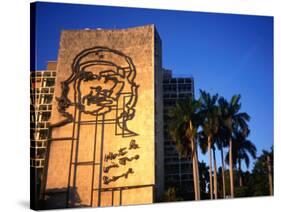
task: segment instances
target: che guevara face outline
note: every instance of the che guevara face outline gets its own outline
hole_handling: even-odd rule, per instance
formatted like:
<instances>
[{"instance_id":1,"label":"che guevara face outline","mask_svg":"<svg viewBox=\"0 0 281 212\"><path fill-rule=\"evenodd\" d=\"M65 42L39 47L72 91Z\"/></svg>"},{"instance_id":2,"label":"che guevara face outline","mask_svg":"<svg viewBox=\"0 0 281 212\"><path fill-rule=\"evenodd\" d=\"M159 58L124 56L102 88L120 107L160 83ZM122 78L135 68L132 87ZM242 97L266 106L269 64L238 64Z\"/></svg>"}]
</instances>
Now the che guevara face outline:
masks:
<instances>
[{"instance_id":1,"label":"che guevara face outline","mask_svg":"<svg viewBox=\"0 0 281 212\"><path fill-rule=\"evenodd\" d=\"M138 86L135 81L136 73L136 68L131 58L119 51L105 47L96 46L92 48L86 49L79 53L74 59L71 67L72 71L71 75L66 80L61 82L61 96L56 98L58 104L57 106L58 112L62 114L66 119L54 124L54 128L74 121L73 114L67 109L70 107L75 106L82 112L93 115L99 115L109 113L113 108L117 101L125 96L127 98L123 105L122 112L117 114L116 123L122 130L121 136L134 136L138 134L128 129L126 122L134 118L136 110L135 109L138 97ZM69 96L69 91L74 84L75 90L76 88L75 103ZM114 61L109 59L114 57L118 59ZM123 65L119 63L118 60L123 61ZM91 70L97 68L95 71Z\"/></svg>"},{"instance_id":2,"label":"che guevara face outline","mask_svg":"<svg viewBox=\"0 0 281 212\"><path fill-rule=\"evenodd\" d=\"M80 110L87 114L98 115L106 114L111 111L113 107L116 107L117 102L123 89L125 85L125 79L116 72L109 67L105 66L101 67L93 65L90 65L85 68L79 73L83 72L85 74L81 74L77 81L78 98L78 102ZM95 71L89 71L92 69Z\"/></svg>"}]
</instances>

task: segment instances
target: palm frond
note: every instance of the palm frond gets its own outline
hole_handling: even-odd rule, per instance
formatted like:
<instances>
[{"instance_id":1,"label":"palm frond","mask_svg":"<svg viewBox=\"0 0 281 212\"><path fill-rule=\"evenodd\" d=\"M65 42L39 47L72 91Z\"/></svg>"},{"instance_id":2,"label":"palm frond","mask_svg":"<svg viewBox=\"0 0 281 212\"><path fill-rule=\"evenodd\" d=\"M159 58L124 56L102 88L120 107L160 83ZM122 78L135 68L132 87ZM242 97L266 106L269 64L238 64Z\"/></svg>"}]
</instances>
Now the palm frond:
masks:
<instances>
[{"instance_id":1,"label":"palm frond","mask_svg":"<svg viewBox=\"0 0 281 212\"><path fill-rule=\"evenodd\" d=\"M186 157L191 154L191 143L196 137L199 125L200 125L200 118L198 114L200 107L200 103L190 97L188 99L182 100L177 101L176 105L168 111L168 115L171 120L168 125L168 129L171 136L173 142L178 152L181 157Z\"/></svg>"}]
</instances>

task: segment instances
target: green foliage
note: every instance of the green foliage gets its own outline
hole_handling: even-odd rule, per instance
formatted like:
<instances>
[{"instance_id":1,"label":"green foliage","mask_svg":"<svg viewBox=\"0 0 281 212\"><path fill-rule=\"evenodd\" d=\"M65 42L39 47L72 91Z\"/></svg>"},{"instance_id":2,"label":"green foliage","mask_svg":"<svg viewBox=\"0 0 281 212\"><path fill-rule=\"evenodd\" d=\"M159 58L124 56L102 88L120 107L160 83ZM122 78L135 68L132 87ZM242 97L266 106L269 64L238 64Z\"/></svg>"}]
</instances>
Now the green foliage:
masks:
<instances>
[{"instance_id":1,"label":"green foliage","mask_svg":"<svg viewBox=\"0 0 281 212\"><path fill-rule=\"evenodd\" d=\"M229 103L225 98L221 97L219 98L218 103L220 108L222 121L225 128L227 129L229 136L231 136L234 129L238 129L247 130L248 126L247 122L250 120L250 116L246 113L244 113L240 112L241 107L241 103L239 102L241 97L240 95L233 95Z\"/></svg>"},{"instance_id":2,"label":"green foliage","mask_svg":"<svg viewBox=\"0 0 281 212\"><path fill-rule=\"evenodd\" d=\"M179 191L174 187L169 187L165 192L164 194L163 201L166 202L178 201L182 201L184 199L179 195Z\"/></svg>"},{"instance_id":3,"label":"green foliage","mask_svg":"<svg viewBox=\"0 0 281 212\"><path fill-rule=\"evenodd\" d=\"M177 102L175 107L173 107L170 109L168 114L171 119L168 126L169 130L172 140L176 147L181 157L187 157L187 155L191 155L191 142L197 135L197 131L200 124L200 116L199 114L200 104L198 101L194 100L190 97L188 98Z\"/></svg>"},{"instance_id":4,"label":"green foliage","mask_svg":"<svg viewBox=\"0 0 281 212\"><path fill-rule=\"evenodd\" d=\"M262 154L258 157L256 161L253 169L251 178L249 182L249 187L250 193L255 196L260 196L269 195L269 190L268 171L267 157L268 155L271 159L271 164L270 164L272 168L271 173L273 178L274 167L273 169L273 156L274 158L273 151L273 147L272 147L270 152L263 150Z\"/></svg>"},{"instance_id":5,"label":"green foliage","mask_svg":"<svg viewBox=\"0 0 281 212\"><path fill-rule=\"evenodd\" d=\"M203 133L207 136L205 137L210 136L212 137L217 134L219 127L219 123L220 111L218 106L216 105L218 97L218 94L212 96L208 93L204 91L200 90L200 100L199 98L200 106L200 114L202 118L200 119L202 120L201 124L203 131Z\"/></svg>"},{"instance_id":6,"label":"green foliage","mask_svg":"<svg viewBox=\"0 0 281 212\"><path fill-rule=\"evenodd\" d=\"M238 185L238 173L235 169L234 171L234 175L236 180L235 183L237 185L235 188L235 197L246 197L261 196L265 196L269 195L269 189L268 170L266 158L268 154L271 158L272 174L273 177L273 150L272 148L270 152L268 152L263 150L263 153L258 157L256 161L253 169L251 172L247 171L241 173L243 178L244 186L240 187ZM227 170L225 171L226 189L226 193L229 194L229 171ZM219 167L218 176L218 180L220 186L221 184L221 170ZM218 187L219 193L219 194L223 191L221 186Z\"/></svg>"},{"instance_id":7,"label":"green foliage","mask_svg":"<svg viewBox=\"0 0 281 212\"><path fill-rule=\"evenodd\" d=\"M249 195L249 190L248 192L249 188L246 186L242 186L244 187L235 187L235 197L248 197Z\"/></svg>"},{"instance_id":8,"label":"green foliage","mask_svg":"<svg viewBox=\"0 0 281 212\"><path fill-rule=\"evenodd\" d=\"M204 196L205 193L206 195L209 190L210 181L209 174L209 168L206 164L206 163L202 161L203 162L198 162L199 172L200 188L201 196Z\"/></svg>"},{"instance_id":9,"label":"green foliage","mask_svg":"<svg viewBox=\"0 0 281 212\"><path fill-rule=\"evenodd\" d=\"M245 131L237 130L239 131L237 131L235 130L232 138L233 142L232 156L233 158L233 164L239 164L239 167L241 167L241 161L243 161L244 159L247 168L248 168L250 163L250 159L249 156L251 156L254 160L256 157L256 150L257 152L255 145L249 140L246 138L249 136L250 132L248 129L245 134ZM226 161L229 165L229 151L226 156Z\"/></svg>"},{"instance_id":10,"label":"green foliage","mask_svg":"<svg viewBox=\"0 0 281 212\"><path fill-rule=\"evenodd\" d=\"M233 169L235 193L235 197L241 197L265 195L269 195L268 168L266 165L266 157L269 155L273 159L273 148L271 152L263 151L263 154L257 158L254 168L251 173L247 171L242 173L241 167L241 163L245 161L246 167L249 167L250 161L250 157L256 160L256 154L257 150L254 144L248 138L250 131L248 125L250 117L247 113L241 111L241 95L233 95L229 102L224 97L218 97L218 94L212 95L204 91L200 90L200 99L196 100L190 97L185 100L178 101L175 107L171 107L169 111L170 122L168 126L171 137L181 157L193 156L191 145L192 141L198 142L201 150L204 154L208 151L207 138L210 137L212 149L217 148L222 151L228 147L231 138L232 143ZM202 199L209 198L208 193L210 189L209 168L204 162L198 162L199 172L200 190ZM178 199L181 192L175 190L175 188L169 188L165 194L166 201L178 201L173 199ZM219 198L223 198L222 173L222 168L220 167L217 172L218 182L218 194ZM225 170L225 181L226 195L230 197L230 174L229 170ZM229 163L229 150L225 157L225 161ZM239 186L239 178L243 178L243 186ZM238 164L238 170L236 169Z\"/></svg>"}]
</instances>

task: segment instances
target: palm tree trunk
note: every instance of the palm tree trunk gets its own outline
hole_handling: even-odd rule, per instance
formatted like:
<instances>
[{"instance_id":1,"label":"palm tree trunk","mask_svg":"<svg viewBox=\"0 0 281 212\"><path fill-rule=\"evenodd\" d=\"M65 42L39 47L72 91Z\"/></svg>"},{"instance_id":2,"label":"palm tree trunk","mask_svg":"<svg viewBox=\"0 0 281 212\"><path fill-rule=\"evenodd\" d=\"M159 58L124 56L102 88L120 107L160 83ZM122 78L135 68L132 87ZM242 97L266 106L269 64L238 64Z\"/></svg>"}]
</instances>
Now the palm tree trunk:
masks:
<instances>
[{"instance_id":1,"label":"palm tree trunk","mask_svg":"<svg viewBox=\"0 0 281 212\"><path fill-rule=\"evenodd\" d=\"M272 174L271 159L269 155L268 154L267 159L268 174L269 186L269 190L271 197L273 194L273 185Z\"/></svg>"},{"instance_id":2,"label":"palm tree trunk","mask_svg":"<svg viewBox=\"0 0 281 212\"><path fill-rule=\"evenodd\" d=\"M208 136L208 145L209 161L209 170L210 186L210 192L209 190L210 194L210 199L213 199L213 187L212 172L212 161L211 146L211 138L212 137Z\"/></svg>"},{"instance_id":3,"label":"palm tree trunk","mask_svg":"<svg viewBox=\"0 0 281 212\"><path fill-rule=\"evenodd\" d=\"M196 173L197 181L196 179L197 186L196 184L197 188L197 200L200 200L201 199L200 184L199 173L198 160L197 145L195 142L195 154L194 158L195 157Z\"/></svg>"},{"instance_id":4,"label":"palm tree trunk","mask_svg":"<svg viewBox=\"0 0 281 212\"><path fill-rule=\"evenodd\" d=\"M198 200L198 192L197 181L198 183L197 177L196 164L195 149L194 142L192 139L191 143L192 155L192 161L193 165L192 163L193 171L193 178L194 186L195 200Z\"/></svg>"},{"instance_id":5,"label":"palm tree trunk","mask_svg":"<svg viewBox=\"0 0 281 212\"><path fill-rule=\"evenodd\" d=\"M192 156L193 162L193 174L194 188L195 196L195 200L200 200L200 196L199 179L198 163L197 152L197 147L195 143L195 138L191 139ZM189 125L191 130L193 129L193 126L191 121L189 121Z\"/></svg>"},{"instance_id":6,"label":"palm tree trunk","mask_svg":"<svg viewBox=\"0 0 281 212\"><path fill-rule=\"evenodd\" d=\"M217 169L216 160L215 151L213 148L213 152L214 164L214 189L215 199L219 198L218 197L217 186Z\"/></svg>"},{"instance_id":7,"label":"palm tree trunk","mask_svg":"<svg viewBox=\"0 0 281 212\"><path fill-rule=\"evenodd\" d=\"M242 171L241 170L241 161L239 158L238 165L239 179L239 187L243 187Z\"/></svg>"},{"instance_id":8,"label":"palm tree trunk","mask_svg":"<svg viewBox=\"0 0 281 212\"><path fill-rule=\"evenodd\" d=\"M229 141L229 164L230 168L229 166L230 174L230 186L231 194L231 198L234 198L234 182L233 171L233 167L232 152L232 138L230 138Z\"/></svg>"},{"instance_id":9,"label":"palm tree trunk","mask_svg":"<svg viewBox=\"0 0 281 212\"><path fill-rule=\"evenodd\" d=\"M224 165L224 161L223 146L221 149L221 154L222 168L222 177L223 191L223 198L227 197L226 196L225 181L225 174L224 169L225 171Z\"/></svg>"}]
</instances>

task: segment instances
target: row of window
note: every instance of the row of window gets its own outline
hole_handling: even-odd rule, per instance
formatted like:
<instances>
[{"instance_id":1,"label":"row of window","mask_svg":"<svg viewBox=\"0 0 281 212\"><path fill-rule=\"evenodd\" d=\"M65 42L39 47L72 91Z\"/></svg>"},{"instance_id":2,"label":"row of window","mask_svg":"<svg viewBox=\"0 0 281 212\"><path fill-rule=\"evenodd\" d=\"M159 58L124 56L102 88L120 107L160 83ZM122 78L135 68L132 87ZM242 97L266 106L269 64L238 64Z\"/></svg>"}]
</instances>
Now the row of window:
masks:
<instances>
[{"instance_id":1,"label":"row of window","mask_svg":"<svg viewBox=\"0 0 281 212\"><path fill-rule=\"evenodd\" d=\"M184 191L188 193L192 193L194 189L193 185L193 181L187 180L182 180L181 183L178 181L172 181L174 182L169 181L165 181L165 189L167 189L171 187L181 188L181 191Z\"/></svg>"},{"instance_id":2,"label":"row of window","mask_svg":"<svg viewBox=\"0 0 281 212\"><path fill-rule=\"evenodd\" d=\"M51 112L52 108L52 105L42 105L36 106L31 104L30 106L30 110L33 111L37 110L41 111L50 110Z\"/></svg>"},{"instance_id":3,"label":"row of window","mask_svg":"<svg viewBox=\"0 0 281 212\"><path fill-rule=\"evenodd\" d=\"M40 130L34 129L36 130L31 129L31 132L30 137L31 135L31 140L43 140L48 138L48 131L49 133L48 129L38 129Z\"/></svg>"},{"instance_id":4,"label":"row of window","mask_svg":"<svg viewBox=\"0 0 281 212\"><path fill-rule=\"evenodd\" d=\"M169 79L165 79L163 80L163 84L174 83L192 83L192 79L190 78L173 78Z\"/></svg>"},{"instance_id":5,"label":"row of window","mask_svg":"<svg viewBox=\"0 0 281 212\"><path fill-rule=\"evenodd\" d=\"M187 163L179 163L177 164L173 164L165 165L165 175L172 175L174 174L179 175L181 172L181 174L185 174L192 173L192 165Z\"/></svg>"},{"instance_id":6,"label":"row of window","mask_svg":"<svg viewBox=\"0 0 281 212\"><path fill-rule=\"evenodd\" d=\"M37 123L33 122L30 122L30 128L35 129L47 129L49 127L50 123L46 122L35 122Z\"/></svg>"},{"instance_id":7,"label":"row of window","mask_svg":"<svg viewBox=\"0 0 281 212\"><path fill-rule=\"evenodd\" d=\"M30 144L31 146L29 147L34 148L40 148L45 149L47 145L47 141L40 141L36 140L38 141L33 140L32 139Z\"/></svg>"},{"instance_id":8,"label":"row of window","mask_svg":"<svg viewBox=\"0 0 281 212\"><path fill-rule=\"evenodd\" d=\"M53 87L51 88L45 87L43 88L39 88L33 89L31 90L31 94L35 94L46 93L54 93L54 88Z\"/></svg>"},{"instance_id":9,"label":"row of window","mask_svg":"<svg viewBox=\"0 0 281 212\"><path fill-rule=\"evenodd\" d=\"M51 87L55 85L55 78L42 78L44 79L40 78L32 78L31 81L32 84L37 83L43 82L41 83L43 84L39 87Z\"/></svg>"},{"instance_id":10,"label":"row of window","mask_svg":"<svg viewBox=\"0 0 281 212\"><path fill-rule=\"evenodd\" d=\"M164 93L163 96L164 99L177 99L181 98L184 99L188 97L188 96L192 96L192 92L190 91L191 92L177 93Z\"/></svg>"},{"instance_id":11,"label":"row of window","mask_svg":"<svg viewBox=\"0 0 281 212\"><path fill-rule=\"evenodd\" d=\"M47 77L53 76L56 76L56 72L52 71L54 72L46 71L33 71L35 72L31 72L31 76L33 77L37 76L36 77L46 76Z\"/></svg>"},{"instance_id":12,"label":"row of window","mask_svg":"<svg viewBox=\"0 0 281 212\"><path fill-rule=\"evenodd\" d=\"M31 159L30 162L30 166L36 168L43 168L45 163L44 164L44 159Z\"/></svg>"},{"instance_id":13,"label":"row of window","mask_svg":"<svg viewBox=\"0 0 281 212\"><path fill-rule=\"evenodd\" d=\"M193 178L192 174L190 175L185 174L183 175L169 175L165 176L165 180L168 184L169 181L170 183L173 182L185 181L189 181L193 180Z\"/></svg>"},{"instance_id":14,"label":"row of window","mask_svg":"<svg viewBox=\"0 0 281 212\"><path fill-rule=\"evenodd\" d=\"M192 93L179 93L177 98L165 98L164 96L163 106L164 104L164 113L168 113L169 109L168 107L173 107L175 106L177 101L180 100L185 100L188 96L192 97Z\"/></svg>"},{"instance_id":15,"label":"row of window","mask_svg":"<svg viewBox=\"0 0 281 212\"><path fill-rule=\"evenodd\" d=\"M192 85L190 84L164 84L163 87L163 91L166 92L171 92L171 91L175 92L179 91L180 92L188 92L192 90Z\"/></svg>"},{"instance_id":16,"label":"row of window","mask_svg":"<svg viewBox=\"0 0 281 212\"><path fill-rule=\"evenodd\" d=\"M177 163L188 164L192 164L191 157L189 156L181 158L178 157L178 155L175 155L168 157L166 155L164 160L166 165L174 164Z\"/></svg>"},{"instance_id":17,"label":"row of window","mask_svg":"<svg viewBox=\"0 0 281 212\"><path fill-rule=\"evenodd\" d=\"M31 104L51 104L52 102L53 94L38 94L40 95L31 96Z\"/></svg>"},{"instance_id":18,"label":"row of window","mask_svg":"<svg viewBox=\"0 0 281 212\"><path fill-rule=\"evenodd\" d=\"M50 111L46 112L42 112L41 111L37 112L31 113L30 118L32 119L29 121L33 122L48 121L49 121L50 117L51 117L51 113Z\"/></svg>"}]
</instances>

